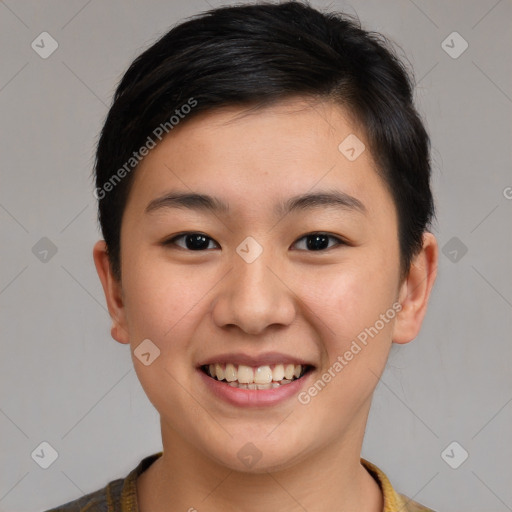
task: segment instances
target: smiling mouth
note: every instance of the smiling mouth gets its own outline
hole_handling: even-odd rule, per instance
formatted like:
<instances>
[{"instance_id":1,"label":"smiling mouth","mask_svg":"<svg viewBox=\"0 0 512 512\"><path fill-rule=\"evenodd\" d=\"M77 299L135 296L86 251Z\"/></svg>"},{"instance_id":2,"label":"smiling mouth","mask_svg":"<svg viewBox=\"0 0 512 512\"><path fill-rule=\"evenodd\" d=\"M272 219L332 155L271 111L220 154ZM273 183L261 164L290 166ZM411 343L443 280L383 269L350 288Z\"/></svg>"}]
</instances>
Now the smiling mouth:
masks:
<instances>
[{"instance_id":1,"label":"smiling mouth","mask_svg":"<svg viewBox=\"0 0 512 512\"><path fill-rule=\"evenodd\" d=\"M262 390L271 389L286 385L296 380L301 378L312 370L313 366L308 365L286 364L277 364L254 367L229 363L216 363L202 366L200 368L208 377L236 388L255 390Z\"/></svg>"}]
</instances>

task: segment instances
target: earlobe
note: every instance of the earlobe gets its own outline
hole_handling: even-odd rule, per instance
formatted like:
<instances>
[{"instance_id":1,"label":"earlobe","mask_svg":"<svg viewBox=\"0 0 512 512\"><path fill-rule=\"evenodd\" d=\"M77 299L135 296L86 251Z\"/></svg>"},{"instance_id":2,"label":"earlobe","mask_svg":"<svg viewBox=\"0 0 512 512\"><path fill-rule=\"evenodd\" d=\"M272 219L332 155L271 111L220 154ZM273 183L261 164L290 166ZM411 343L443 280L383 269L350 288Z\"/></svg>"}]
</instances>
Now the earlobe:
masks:
<instances>
[{"instance_id":1,"label":"earlobe","mask_svg":"<svg viewBox=\"0 0 512 512\"><path fill-rule=\"evenodd\" d=\"M403 344L412 341L418 334L425 316L430 295L437 274L438 256L438 247L437 242L433 234L429 232L425 232L423 236L423 245L421 251L416 255L411 264L409 272L400 289L399 300L402 308L396 318L393 334L393 343Z\"/></svg>"},{"instance_id":2,"label":"earlobe","mask_svg":"<svg viewBox=\"0 0 512 512\"><path fill-rule=\"evenodd\" d=\"M112 338L121 343L125 344L129 343L129 337L126 320L125 309L123 301L121 283L116 280L112 273L105 240L100 240L94 245L93 252L93 257L96 269L102 285L106 300L108 309L112 320L111 334Z\"/></svg>"}]
</instances>

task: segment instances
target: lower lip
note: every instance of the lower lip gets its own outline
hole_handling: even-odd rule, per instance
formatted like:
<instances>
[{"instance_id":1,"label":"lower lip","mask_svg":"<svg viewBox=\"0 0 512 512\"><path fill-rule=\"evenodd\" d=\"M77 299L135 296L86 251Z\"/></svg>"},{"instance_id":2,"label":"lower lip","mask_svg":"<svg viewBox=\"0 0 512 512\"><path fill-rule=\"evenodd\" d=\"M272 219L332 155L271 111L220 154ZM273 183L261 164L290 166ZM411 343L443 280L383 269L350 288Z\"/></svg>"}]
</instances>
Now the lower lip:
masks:
<instances>
[{"instance_id":1,"label":"lower lip","mask_svg":"<svg viewBox=\"0 0 512 512\"><path fill-rule=\"evenodd\" d=\"M210 377L200 369L197 369L200 375L208 389L216 396L233 405L245 407L263 407L275 405L284 401L298 394L301 389L309 378L312 371L310 371L302 377L291 382L275 388L260 390L254 390L232 387L224 381L219 381Z\"/></svg>"}]
</instances>

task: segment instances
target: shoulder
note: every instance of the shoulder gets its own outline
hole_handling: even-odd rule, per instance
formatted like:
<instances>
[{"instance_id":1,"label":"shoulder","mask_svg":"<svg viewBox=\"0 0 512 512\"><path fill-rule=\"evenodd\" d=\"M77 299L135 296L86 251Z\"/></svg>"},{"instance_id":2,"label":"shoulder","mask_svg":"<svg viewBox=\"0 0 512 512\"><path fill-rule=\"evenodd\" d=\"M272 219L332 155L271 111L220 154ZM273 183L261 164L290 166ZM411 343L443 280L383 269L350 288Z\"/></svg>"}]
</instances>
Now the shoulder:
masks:
<instances>
[{"instance_id":1,"label":"shoulder","mask_svg":"<svg viewBox=\"0 0 512 512\"><path fill-rule=\"evenodd\" d=\"M115 497L120 495L124 481L124 479L119 479L111 482L104 488L98 490L85 495L79 498L54 508L50 509L44 512L108 512L113 509L113 501Z\"/></svg>"},{"instance_id":2,"label":"shoulder","mask_svg":"<svg viewBox=\"0 0 512 512\"><path fill-rule=\"evenodd\" d=\"M402 500L404 504L404 512L435 512L434 510L427 507L413 500L402 494L398 494Z\"/></svg>"},{"instance_id":3,"label":"shoulder","mask_svg":"<svg viewBox=\"0 0 512 512\"><path fill-rule=\"evenodd\" d=\"M126 478L120 478L112 481L105 487L59 506L45 511L46 512L121 512L119 511L128 512L137 511L137 502L136 483L137 477L149 467L155 460L161 456L163 452L158 452L145 458L130 472Z\"/></svg>"}]
</instances>

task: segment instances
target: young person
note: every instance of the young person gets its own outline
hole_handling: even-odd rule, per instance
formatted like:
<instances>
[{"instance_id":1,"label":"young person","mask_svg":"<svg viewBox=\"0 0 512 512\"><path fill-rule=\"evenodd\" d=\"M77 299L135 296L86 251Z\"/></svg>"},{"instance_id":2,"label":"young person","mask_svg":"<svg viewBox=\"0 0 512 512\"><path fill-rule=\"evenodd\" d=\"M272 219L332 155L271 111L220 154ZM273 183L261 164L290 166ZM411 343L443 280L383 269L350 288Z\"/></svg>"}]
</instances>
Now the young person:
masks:
<instances>
[{"instance_id":1,"label":"young person","mask_svg":"<svg viewBox=\"0 0 512 512\"><path fill-rule=\"evenodd\" d=\"M97 242L92 253L112 319L112 338L130 345L135 369L146 394L160 414L163 450L142 460L128 476L52 511L209 512L227 511L390 512L431 510L395 491L383 471L360 455L373 392L383 371L392 343L406 344L418 334L436 274L437 244L429 229L434 210L430 187L429 138L412 102L412 84L405 69L383 36L363 30L356 20L339 13L323 13L300 1L274 5L262 3L214 9L174 27L134 61L119 84L99 141L95 170L100 225L104 239Z\"/></svg>"}]
</instances>

